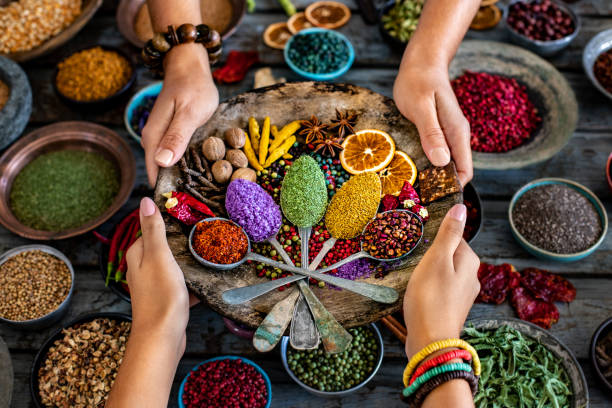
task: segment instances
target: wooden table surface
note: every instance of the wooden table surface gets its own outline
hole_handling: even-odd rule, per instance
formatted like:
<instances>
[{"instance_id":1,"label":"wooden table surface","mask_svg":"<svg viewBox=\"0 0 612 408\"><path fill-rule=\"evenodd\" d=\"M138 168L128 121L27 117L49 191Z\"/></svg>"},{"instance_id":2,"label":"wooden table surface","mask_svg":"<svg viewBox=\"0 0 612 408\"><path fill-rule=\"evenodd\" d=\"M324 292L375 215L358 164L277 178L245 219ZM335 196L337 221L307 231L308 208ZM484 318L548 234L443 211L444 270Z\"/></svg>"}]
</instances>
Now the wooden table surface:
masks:
<instances>
[{"instance_id":1,"label":"wooden table surface","mask_svg":"<svg viewBox=\"0 0 612 408\"><path fill-rule=\"evenodd\" d=\"M522 185L535 178L552 176L569 178L584 184L595 192L604 203L611 218L612 195L606 184L604 166L612 148L612 103L593 87L582 70L581 59L583 46L599 31L612 28L612 2L605 0L583 0L574 5L583 20L582 29L575 41L564 51L550 60L565 76L576 93L580 111L578 127L569 144L553 158L541 164L505 172L475 171L474 183L483 198L485 217L484 228L472 247L485 262L511 262L519 269L529 266L541 267L567 276L577 288L577 299L569 305L559 305L561 320L550 330L573 351L583 367L589 386L591 405L598 408L612 407L612 400L597 384L588 359L590 337L600 322L612 315L612 240L608 238L594 255L576 263L556 264L538 261L519 247L512 238L506 216L510 197ZM191 367L203 359L222 354L237 354L253 359L267 371L273 383L273 407L400 407L401 374L406 361L402 346L385 327L381 328L385 338L385 359L377 376L359 392L340 400L314 398L292 382L283 369L278 350L265 354L256 353L250 343L229 333L219 315L201 304L192 309L188 328L186 353L179 366L169 405L176 406L178 384ZM85 45L104 44L117 46L136 55L138 51L123 39L116 28L115 13L118 0L107 1L81 33L57 52L24 65L33 88L34 105L28 131L54 122L68 120L88 120L107 126L129 139L123 124L124 103L106 112L77 112L59 101L53 90L51 79L55 64L65 55ZM340 80L364 86L390 97L402 51L393 50L383 41L377 27L365 25L353 0L343 0L353 11L354 15L346 26L340 29L352 41L356 51L354 67ZM79 238L49 243L70 257L76 271L76 289L70 310L63 323L83 313L101 311L130 312L130 306L105 287L98 268L97 243L89 234ZM225 50L258 50L263 66L271 66L275 75L300 80L283 63L281 52L267 48L261 41L261 34L268 24L287 19L275 0L257 0L258 12L246 16L238 30L224 45ZM34 356L43 342L59 325L37 332L23 332L0 326L0 333L10 348L15 374L12 407L32 407L29 386L29 375ZM142 149L130 139L137 162L137 185L128 206L135 206L139 198L151 193L146 184ZM508 304L497 306L476 304L469 317L513 317L514 313ZM220 87L221 100L253 87L253 69L242 83ZM0 228L0 252L30 242ZM469 32L467 38L507 41L504 31L499 27L488 32ZM153 80L142 67L138 72L138 89ZM293 0L298 9L303 9L310 0Z\"/></svg>"}]
</instances>

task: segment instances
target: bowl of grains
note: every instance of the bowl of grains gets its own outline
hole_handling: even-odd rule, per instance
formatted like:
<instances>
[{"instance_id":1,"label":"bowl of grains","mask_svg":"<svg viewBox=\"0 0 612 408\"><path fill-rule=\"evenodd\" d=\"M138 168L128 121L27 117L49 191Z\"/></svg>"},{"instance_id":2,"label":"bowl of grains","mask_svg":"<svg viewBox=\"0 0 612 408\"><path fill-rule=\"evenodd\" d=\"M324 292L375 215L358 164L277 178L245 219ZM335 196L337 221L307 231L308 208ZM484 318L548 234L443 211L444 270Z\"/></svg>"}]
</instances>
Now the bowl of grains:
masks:
<instances>
[{"instance_id":1,"label":"bowl of grains","mask_svg":"<svg viewBox=\"0 0 612 408\"><path fill-rule=\"evenodd\" d=\"M35 357L30 376L30 391L35 407L69 407L79 408L104 406L116 377L124 354L131 327L131 316L119 313L96 313L79 317L54 333L43 345Z\"/></svg>"},{"instance_id":2,"label":"bowl of grains","mask_svg":"<svg viewBox=\"0 0 612 408\"><path fill-rule=\"evenodd\" d=\"M161 91L163 85L163 81L157 81L141 89L132 96L126 107L124 115L124 124L129 134L140 144L142 131L148 119L148 118L158 96Z\"/></svg>"},{"instance_id":3,"label":"bowl of grains","mask_svg":"<svg viewBox=\"0 0 612 408\"><path fill-rule=\"evenodd\" d=\"M595 331L591 340L589 352L592 366L603 387L607 389L609 393L612 393L612 317L603 321Z\"/></svg>"},{"instance_id":4,"label":"bowl of grains","mask_svg":"<svg viewBox=\"0 0 612 408\"><path fill-rule=\"evenodd\" d=\"M608 221L605 207L593 192L584 186L571 180L556 178L545 178L532 181L521 188L513 195L508 212L512 234L522 247L535 256L547 260L567 262L579 260L593 253L603 243L608 227Z\"/></svg>"},{"instance_id":5,"label":"bowl of grains","mask_svg":"<svg viewBox=\"0 0 612 408\"><path fill-rule=\"evenodd\" d=\"M70 104L78 106L103 105L109 105L127 92L134 84L136 77L135 67L130 58L118 48L98 45L98 46L84 48L70 55L58 64L54 74L53 82L55 90L62 100Z\"/></svg>"},{"instance_id":6,"label":"bowl of grains","mask_svg":"<svg viewBox=\"0 0 612 408\"><path fill-rule=\"evenodd\" d=\"M62 239L80 235L97 227L116 213L130 196L135 178L135 166L132 151L125 139L103 126L86 122L59 122L37 129L23 137L4 152L0 159L0 224L14 233L29 239L45 240Z\"/></svg>"},{"instance_id":7,"label":"bowl of grains","mask_svg":"<svg viewBox=\"0 0 612 408\"><path fill-rule=\"evenodd\" d=\"M21 135L29 120L32 108L32 94L31 87L26 74L17 63L7 58L0 56L0 150L6 148L16 139Z\"/></svg>"},{"instance_id":8,"label":"bowl of grains","mask_svg":"<svg viewBox=\"0 0 612 408\"><path fill-rule=\"evenodd\" d=\"M583 51L583 67L587 75L595 87L603 94L612 100L612 29L608 29L597 34L588 42Z\"/></svg>"},{"instance_id":9,"label":"bowl of grains","mask_svg":"<svg viewBox=\"0 0 612 408\"><path fill-rule=\"evenodd\" d=\"M0 321L14 327L35 330L49 326L61 319L67 312L74 288L74 271L70 262L62 253L51 247L43 245L27 245L14 248L4 253L0 258Z\"/></svg>"}]
</instances>

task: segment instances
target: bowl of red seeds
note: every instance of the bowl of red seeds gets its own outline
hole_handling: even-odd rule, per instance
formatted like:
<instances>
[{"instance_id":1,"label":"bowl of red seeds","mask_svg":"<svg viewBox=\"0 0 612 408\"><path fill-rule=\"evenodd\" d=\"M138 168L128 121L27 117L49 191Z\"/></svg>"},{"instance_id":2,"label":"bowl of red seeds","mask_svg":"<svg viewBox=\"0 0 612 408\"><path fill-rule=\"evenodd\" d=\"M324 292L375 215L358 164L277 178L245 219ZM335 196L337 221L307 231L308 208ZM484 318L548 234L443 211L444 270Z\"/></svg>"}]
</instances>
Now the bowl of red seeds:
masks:
<instances>
[{"instance_id":1,"label":"bowl of red seeds","mask_svg":"<svg viewBox=\"0 0 612 408\"><path fill-rule=\"evenodd\" d=\"M579 17L568 7L558 2L551 0L515 0L506 7L503 18L511 41L542 56L550 56L559 52L570 44L578 34L581 24Z\"/></svg>"},{"instance_id":2,"label":"bowl of red seeds","mask_svg":"<svg viewBox=\"0 0 612 408\"><path fill-rule=\"evenodd\" d=\"M271 382L267 374L255 363L245 358L237 356L220 356L205 361L194 367L183 380L180 386L178 397L178 404L180 408L197 408L201 407L216 408L222 408L238 406L242 408L269 408L271 404L272 394Z\"/></svg>"},{"instance_id":3,"label":"bowl of red seeds","mask_svg":"<svg viewBox=\"0 0 612 408\"><path fill-rule=\"evenodd\" d=\"M597 34L588 42L583 51L583 67L587 75L595 87L603 94L612 100L612 29L608 29Z\"/></svg>"}]
</instances>

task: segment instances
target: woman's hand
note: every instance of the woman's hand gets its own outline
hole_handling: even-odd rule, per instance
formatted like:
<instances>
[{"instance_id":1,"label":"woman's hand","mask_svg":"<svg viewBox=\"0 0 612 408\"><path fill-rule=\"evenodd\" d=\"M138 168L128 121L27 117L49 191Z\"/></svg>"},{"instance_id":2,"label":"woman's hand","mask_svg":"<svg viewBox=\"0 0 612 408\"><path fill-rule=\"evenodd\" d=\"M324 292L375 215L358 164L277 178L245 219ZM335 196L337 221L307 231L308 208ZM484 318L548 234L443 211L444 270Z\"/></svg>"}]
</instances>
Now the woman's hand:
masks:
<instances>
[{"instance_id":1,"label":"woman's hand","mask_svg":"<svg viewBox=\"0 0 612 408\"><path fill-rule=\"evenodd\" d=\"M182 157L195 130L202 125L212 116L218 105L219 96L211 74L208 58L205 48L200 44L190 43L173 47L164 58L164 84L145 126L142 132L142 144L144 148L147 174L150 185L155 185L159 168L172 166Z\"/></svg>"},{"instance_id":2,"label":"woman's hand","mask_svg":"<svg viewBox=\"0 0 612 408\"><path fill-rule=\"evenodd\" d=\"M393 94L395 102L400 112L416 125L425 154L435 166L443 166L447 164L452 156L456 164L460 181L464 185L472 179L473 173L472 158L470 144L470 127L460 108L450 84L446 66L442 64L434 65L423 63L423 56L412 57L411 51L407 50L393 88Z\"/></svg>"},{"instance_id":3,"label":"woman's hand","mask_svg":"<svg viewBox=\"0 0 612 408\"><path fill-rule=\"evenodd\" d=\"M462 204L456 204L447 214L431 247L426 253L410 278L405 295L403 307L407 330L406 352L408 359L432 342L449 338L458 338L471 307L480 289L477 273L479 265L479 259L462 237L466 216L466 207Z\"/></svg>"}]
</instances>

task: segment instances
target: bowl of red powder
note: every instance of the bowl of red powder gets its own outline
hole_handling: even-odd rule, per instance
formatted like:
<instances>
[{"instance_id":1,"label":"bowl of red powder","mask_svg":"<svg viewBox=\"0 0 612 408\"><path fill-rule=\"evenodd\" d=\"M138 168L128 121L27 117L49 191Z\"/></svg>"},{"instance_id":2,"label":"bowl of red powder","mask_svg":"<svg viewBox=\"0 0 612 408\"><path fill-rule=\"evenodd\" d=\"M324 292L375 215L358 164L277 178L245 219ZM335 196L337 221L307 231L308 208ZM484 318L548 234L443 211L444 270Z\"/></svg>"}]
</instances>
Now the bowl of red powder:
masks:
<instances>
[{"instance_id":1,"label":"bowl of red powder","mask_svg":"<svg viewBox=\"0 0 612 408\"><path fill-rule=\"evenodd\" d=\"M271 382L267 374L254 362L238 356L220 356L205 361L194 367L184 378L179 389L178 404L180 408L194 408L198 407L221 408L236 406L247 408L269 408L271 404L272 394Z\"/></svg>"},{"instance_id":2,"label":"bowl of red powder","mask_svg":"<svg viewBox=\"0 0 612 408\"><path fill-rule=\"evenodd\" d=\"M240 265L243 259L250 250L250 242L244 230L238 225L232 221L224 218L212 217L203 220L195 224L192 229L189 238L189 248L194 257L203 265L211 268L227 270L232 269Z\"/></svg>"}]
</instances>

